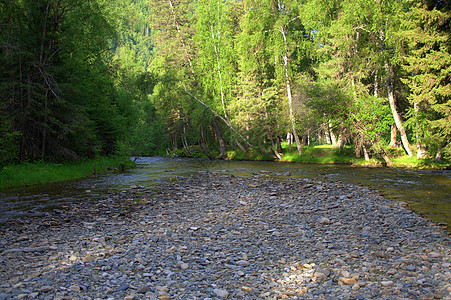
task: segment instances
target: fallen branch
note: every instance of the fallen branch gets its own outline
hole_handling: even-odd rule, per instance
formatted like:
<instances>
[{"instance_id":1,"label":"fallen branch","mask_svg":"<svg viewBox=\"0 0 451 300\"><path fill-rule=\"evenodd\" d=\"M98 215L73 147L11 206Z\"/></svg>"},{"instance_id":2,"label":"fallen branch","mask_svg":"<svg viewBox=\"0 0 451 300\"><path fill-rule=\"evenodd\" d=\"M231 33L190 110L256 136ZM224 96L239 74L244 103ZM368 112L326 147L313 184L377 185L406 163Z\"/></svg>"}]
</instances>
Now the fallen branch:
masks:
<instances>
[{"instance_id":1,"label":"fallen branch","mask_svg":"<svg viewBox=\"0 0 451 300\"><path fill-rule=\"evenodd\" d=\"M268 156L273 158L277 158L278 157L272 154L266 153L265 153L261 151L256 147L253 145L228 122L225 118L220 115L210 107L204 102L191 93L185 88L184 87L185 92L205 107L210 111L217 117L223 121L227 126L245 142L249 147L254 149L257 152L262 155Z\"/></svg>"}]
</instances>

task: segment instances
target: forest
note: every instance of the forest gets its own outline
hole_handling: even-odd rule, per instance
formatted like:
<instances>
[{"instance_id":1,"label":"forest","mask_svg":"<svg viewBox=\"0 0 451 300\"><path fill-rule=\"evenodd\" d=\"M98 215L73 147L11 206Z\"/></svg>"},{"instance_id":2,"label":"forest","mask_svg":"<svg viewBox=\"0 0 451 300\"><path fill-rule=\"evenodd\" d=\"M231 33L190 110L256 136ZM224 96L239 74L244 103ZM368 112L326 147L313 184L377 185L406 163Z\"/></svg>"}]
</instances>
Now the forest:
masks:
<instances>
[{"instance_id":1,"label":"forest","mask_svg":"<svg viewBox=\"0 0 451 300\"><path fill-rule=\"evenodd\" d=\"M227 158L229 150L258 153L272 159L284 160L284 149L292 147L301 156L307 145L330 144L340 150L350 146L355 156L368 160L375 158L389 163L396 151L413 158L440 161L451 161L451 78L450 5L447 1L405 0L146 0L1 0L0 6L0 166L24 161L72 161L115 154L140 156L162 154Z\"/></svg>"}]
</instances>

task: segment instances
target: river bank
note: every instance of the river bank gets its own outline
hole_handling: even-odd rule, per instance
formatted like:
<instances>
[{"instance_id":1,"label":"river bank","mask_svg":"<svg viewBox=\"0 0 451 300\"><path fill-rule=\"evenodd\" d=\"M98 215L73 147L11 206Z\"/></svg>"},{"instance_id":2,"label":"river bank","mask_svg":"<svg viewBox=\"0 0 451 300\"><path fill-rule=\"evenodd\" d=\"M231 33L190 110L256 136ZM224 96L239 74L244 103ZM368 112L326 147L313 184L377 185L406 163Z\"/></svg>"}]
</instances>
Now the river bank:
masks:
<instances>
[{"instance_id":1,"label":"river bank","mask_svg":"<svg viewBox=\"0 0 451 300\"><path fill-rule=\"evenodd\" d=\"M0 299L33 297L37 299L107 298L114 299L314 299L381 299L445 299L451 296L450 245L449 235L441 228L415 214L398 203L388 200L366 188L338 182L291 179L280 181L267 177L263 173L259 176L248 178L207 173L162 184L151 189L137 186L106 194L87 191L85 201L70 203L61 208L26 219L12 221L2 225L0 239Z\"/></svg>"},{"instance_id":2,"label":"river bank","mask_svg":"<svg viewBox=\"0 0 451 300\"><path fill-rule=\"evenodd\" d=\"M0 189L22 186L23 187L54 182L78 179L83 178L87 176L121 172L136 165L127 157L100 157L100 158L76 162L56 163L46 163L42 162L32 163L24 163L16 165L10 165L0 168Z\"/></svg>"},{"instance_id":3,"label":"river bank","mask_svg":"<svg viewBox=\"0 0 451 300\"><path fill-rule=\"evenodd\" d=\"M362 157L356 157L354 147L349 145L344 147L341 152L338 147L330 145L321 145L303 146L301 156L294 145L289 149L288 143L283 142L281 153L282 157L280 160L273 157L266 156L251 149L245 152L238 150L229 150L224 157L220 157L218 153L214 153L218 159L232 160L263 161L278 161L288 163L334 164L347 164L364 167L379 167L422 169L435 170L447 170L451 168L451 163L448 161L436 161L432 158L420 159L406 155L404 150L398 148L392 149L387 149L387 157L391 161L388 163L381 158L373 157L367 161ZM182 157L208 158L205 154L198 149L189 155L182 148L175 152L171 155Z\"/></svg>"},{"instance_id":4,"label":"river bank","mask_svg":"<svg viewBox=\"0 0 451 300\"><path fill-rule=\"evenodd\" d=\"M15 187L24 187L61 181L80 179L92 175L98 175L122 172L126 169L137 166L127 157L101 157L96 159L82 161L78 162L50 163L39 162L35 163L24 163L16 165L10 165L0 168L0 189ZM338 148L329 145L303 146L303 153L300 157L294 146L291 152L290 152L286 143L282 143L283 147L283 160L278 160L265 156L251 150L247 152L237 151L228 151L226 156L219 159L238 161L275 161L287 163L330 164L345 164L363 167L387 167L386 163L381 160L373 159L366 161L362 158L356 158L352 147L348 146L344 148L341 154ZM393 169L400 168L439 170L449 170L451 166L450 162L435 162L432 160L419 160L401 155L394 155L392 158L392 163L389 167ZM192 155L187 155L182 148L177 153L162 155L168 157L176 156L179 157L202 158L207 158L207 156L201 152L192 152Z\"/></svg>"}]
</instances>

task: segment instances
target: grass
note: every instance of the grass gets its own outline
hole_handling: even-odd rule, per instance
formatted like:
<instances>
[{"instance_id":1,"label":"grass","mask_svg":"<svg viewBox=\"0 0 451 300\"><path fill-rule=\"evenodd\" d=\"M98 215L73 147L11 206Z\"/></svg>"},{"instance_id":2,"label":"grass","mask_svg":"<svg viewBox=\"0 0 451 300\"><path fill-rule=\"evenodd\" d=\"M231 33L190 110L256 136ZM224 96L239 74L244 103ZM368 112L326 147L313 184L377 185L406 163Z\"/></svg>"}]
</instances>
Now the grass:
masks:
<instances>
[{"instance_id":1,"label":"grass","mask_svg":"<svg viewBox=\"0 0 451 300\"><path fill-rule=\"evenodd\" d=\"M418 159L415 157L410 157L407 155L400 155L402 156L394 157L392 160L394 166L399 167L411 168L426 169L450 169L451 165L450 163L446 161L438 162L435 161L431 158L422 159Z\"/></svg>"},{"instance_id":2,"label":"grass","mask_svg":"<svg viewBox=\"0 0 451 300\"><path fill-rule=\"evenodd\" d=\"M388 165L381 157L377 158L373 157L367 162L363 157L358 159L355 155L354 146L348 145L344 147L341 153L338 148L331 145L319 145L303 146L301 156L299 156L296 145L292 143L292 148L290 152L288 143L282 142L282 161L287 162L316 163L314 164L350 164L362 166L371 166L375 167ZM405 153L403 149L395 149L387 148L386 151L392 163L390 167L395 168L399 167L404 168L431 169L449 169L451 166L450 161L436 162L431 159L419 160L414 157L408 157ZM226 152L224 159L233 160L267 161L278 160L273 157L262 155L252 149L245 152L239 150L230 150ZM186 156L195 157L207 157L201 150L200 146L191 146L192 155L187 155L183 149L179 149L175 154L182 157ZM208 150L213 157L219 157L219 153L217 149L212 148Z\"/></svg>"},{"instance_id":3,"label":"grass","mask_svg":"<svg viewBox=\"0 0 451 300\"><path fill-rule=\"evenodd\" d=\"M351 164L365 166L381 166L386 164L382 158L371 158L369 162L362 158L355 157L354 147L349 145L344 147L341 153L338 148L331 145L324 145L304 146L302 149L302 155L299 156L295 143L290 151L287 143L282 143L283 154L282 161L289 162L314 163L319 164ZM392 163L391 167L417 168L422 169L445 169L450 167L450 163L446 161L442 162L435 162L431 159L421 160L405 155L401 148L398 150L394 149L389 154ZM275 160L274 158L263 156L254 151L250 151L246 153L238 150L227 151L227 159L236 160Z\"/></svg>"},{"instance_id":4,"label":"grass","mask_svg":"<svg viewBox=\"0 0 451 300\"><path fill-rule=\"evenodd\" d=\"M339 149L330 145L308 146L304 146L302 149L302 155L299 156L296 146L292 144L292 152L289 151L289 147L287 143L282 143L282 161L289 162L317 163L321 164L334 163L345 163L347 164L360 162L365 160L361 159L355 158L352 146L349 146L344 148L342 153L339 153ZM254 151L244 152L237 150L227 151L227 158L233 160L276 160L273 158L262 155Z\"/></svg>"},{"instance_id":5,"label":"grass","mask_svg":"<svg viewBox=\"0 0 451 300\"><path fill-rule=\"evenodd\" d=\"M78 162L71 162L59 164L38 162L39 163L24 163L16 165L9 165L2 168L0 172L0 188L5 188L21 186L28 186L59 181L71 180L85 177L89 175L102 174L118 172L122 169L133 167L134 163L127 158L123 157L103 157L95 159Z\"/></svg>"},{"instance_id":6,"label":"grass","mask_svg":"<svg viewBox=\"0 0 451 300\"><path fill-rule=\"evenodd\" d=\"M361 159L356 158L353 152L353 148L347 145L343 150L341 154L338 148L328 145L306 146L302 147L302 154L303 155L299 156L296 146L292 144L292 150L290 153L288 145L282 144L282 148L284 149L283 161L293 162L316 163L322 164L333 163L338 163L349 164L358 162Z\"/></svg>"}]
</instances>

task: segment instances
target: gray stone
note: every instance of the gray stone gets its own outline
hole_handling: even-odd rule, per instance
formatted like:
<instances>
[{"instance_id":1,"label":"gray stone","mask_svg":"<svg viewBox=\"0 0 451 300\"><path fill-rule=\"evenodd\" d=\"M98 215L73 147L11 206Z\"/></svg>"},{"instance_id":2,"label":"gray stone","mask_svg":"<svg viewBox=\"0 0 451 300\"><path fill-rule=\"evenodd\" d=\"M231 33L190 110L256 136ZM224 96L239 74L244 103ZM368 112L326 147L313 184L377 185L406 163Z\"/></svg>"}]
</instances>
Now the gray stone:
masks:
<instances>
[{"instance_id":1,"label":"gray stone","mask_svg":"<svg viewBox=\"0 0 451 300\"><path fill-rule=\"evenodd\" d=\"M215 295L216 295L221 298L227 298L229 294L230 293L226 290L222 289L214 289L213 291Z\"/></svg>"}]
</instances>

